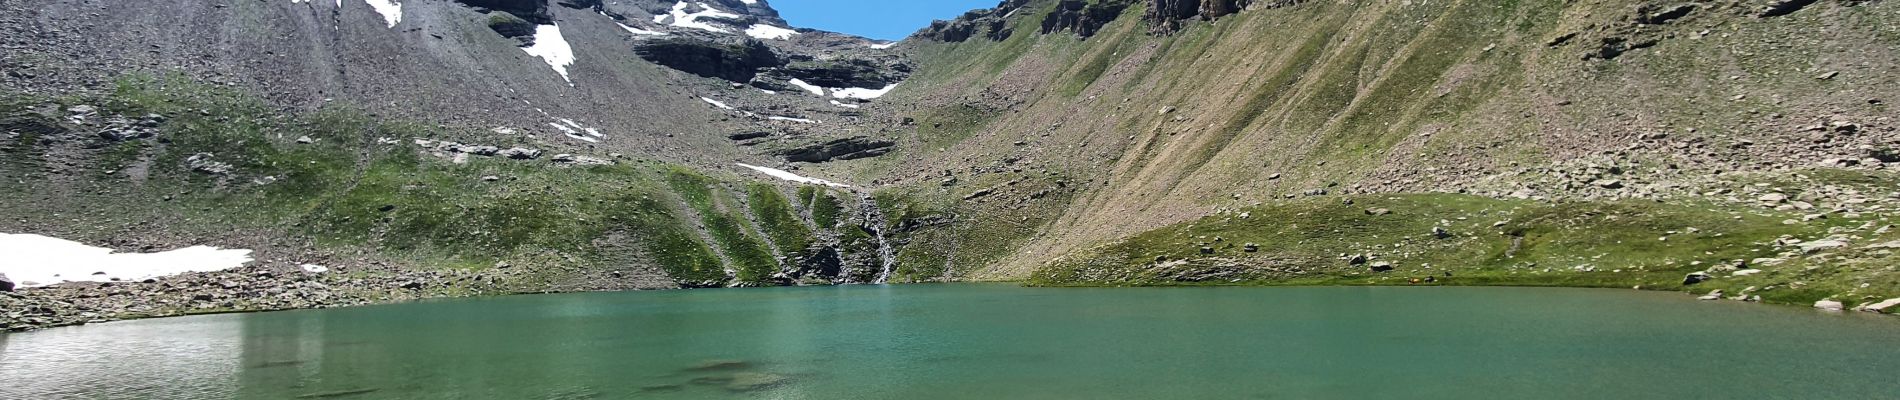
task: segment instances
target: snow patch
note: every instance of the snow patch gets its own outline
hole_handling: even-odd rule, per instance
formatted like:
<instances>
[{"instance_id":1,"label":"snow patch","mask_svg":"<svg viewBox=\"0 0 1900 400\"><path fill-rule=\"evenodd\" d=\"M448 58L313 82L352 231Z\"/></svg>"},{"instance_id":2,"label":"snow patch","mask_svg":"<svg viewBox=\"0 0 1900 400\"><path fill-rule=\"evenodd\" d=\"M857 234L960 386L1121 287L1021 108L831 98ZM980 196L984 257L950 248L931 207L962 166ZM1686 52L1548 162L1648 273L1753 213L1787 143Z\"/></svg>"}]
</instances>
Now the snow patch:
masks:
<instances>
[{"instance_id":1,"label":"snow patch","mask_svg":"<svg viewBox=\"0 0 1900 400\"><path fill-rule=\"evenodd\" d=\"M871 43L867 46L873 49L889 49L897 45L902 42L891 42L889 43Z\"/></svg>"},{"instance_id":2,"label":"snow patch","mask_svg":"<svg viewBox=\"0 0 1900 400\"><path fill-rule=\"evenodd\" d=\"M373 8L377 13L381 14L387 23L387 26L392 28L400 22L402 18L402 7L401 3L393 0L364 0L366 4Z\"/></svg>"},{"instance_id":3,"label":"snow patch","mask_svg":"<svg viewBox=\"0 0 1900 400\"><path fill-rule=\"evenodd\" d=\"M633 27L616 22L618 26L627 31L636 35L663 36L667 36L667 33L642 29Z\"/></svg>"},{"instance_id":4,"label":"snow patch","mask_svg":"<svg viewBox=\"0 0 1900 400\"><path fill-rule=\"evenodd\" d=\"M794 78L789 83L816 95L823 96L824 94L824 89L818 86L810 84L800 79Z\"/></svg>"},{"instance_id":5,"label":"snow patch","mask_svg":"<svg viewBox=\"0 0 1900 400\"><path fill-rule=\"evenodd\" d=\"M765 39L788 40L799 33L794 30L770 25L760 24L756 24L749 27L745 32L748 36L759 39Z\"/></svg>"},{"instance_id":6,"label":"snow patch","mask_svg":"<svg viewBox=\"0 0 1900 400\"><path fill-rule=\"evenodd\" d=\"M321 273L328 272L329 268L321 265L311 264L303 264L299 267L307 272L312 273Z\"/></svg>"},{"instance_id":7,"label":"snow patch","mask_svg":"<svg viewBox=\"0 0 1900 400\"><path fill-rule=\"evenodd\" d=\"M734 108L722 102L706 97L700 97L701 100L707 103L726 110L735 110Z\"/></svg>"},{"instance_id":8,"label":"snow patch","mask_svg":"<svg viewBox=\"0 0 1900 400\"><path fill-rule=\"evenodd\" d=\"M854 88L834 89L832 95L836 98L875 99L881 97L894 89L899 84L892 84L881 89Z\"/></svg>"},{"instance_id":9,"label":"snow patch","mask_svg":"<svg viewBox=\"0 0 1900 400\"><path fill-rule=\"evenodd\" d=\"M786 121L804 123L808 123L815 124L820 122L818 121L810 119L791 117L781 116L768 116L768 120Z\"/></svg>"},{"instance_id":10,"label":"snow patch","mask_svg":"<svg viewBox=\"0 0 1900 400\"><path fill-rule=\"evenodd\" d=\"M6 275L23 287L39 287L68 282L85 282L138 281L187 273L219 271L239 267L251 261L250 250L197 246L158 253L117 253L113 250L41 235L0 233L0 268L0 274Z\"/></svg>"},{"instance_id":11,"label":"snow patch","mask_svg":"<svg viewBox=\"0 0 1900 400\"><path fill-rule=\"evenodd\" d=\"M837 183L821 179L804 177L787 171L772 168L757 166L741 163L736 163L736 165L754 170L776 178L788 181L837 187L844 188L849 188L850 186Z\"/></svg>"},{"instance_id":12,"label":"snow patch","mask_svg":"<svg viewBox=\"0 0 1900 400\"><path fill-rule=\"evenodd\" d=\"M533 45L522 49L529 54L541 58L565 80L571 85L573 84L569 76L568 68L576 60L571 47L564 38L557 24L537 25Z\"/></svg>"},{"instance_id":13,"label":"snow patch","mask_svg":"<svg viewBox=\"0 0 1900 400\"><path fill-rule=\"evenodd\" d=\"M554 127L568 137L592 143L598 143L598 139L607 137L597 129L584 126L568 118L555 118L560 123L549 123L549 125ZM544 111L536 109L545 115L549 115Z\"/></svg>"},{"instance_id":14,"label":"snow patch","mask_svg":"<svg viewBox=\"0 0 1900 400\"><path fill-rule=\"evenodd\" d=\"M667 16L673 19L671 26L699 29L720 33L729 33L729 30L700 21L701 18L726 19L738 19L743 17L737 14L728 13L715 8L704 2L695 2L679 1L672 8L668 15L656 16L655 22L663 22ZM685 11L692 6L700 7L701 11L689 13Z\"/></svg>"},{"instance_id":15,"label":"snow patch","mask_svg":"<svg viewBox=\"0 0 1900 400\"><path fill-rule=\"evenodd\" d=\"M834 105L846 108L857 109L861 108L861 105L843 103L836 100L833 100L829 102Z\"/></svg>"}]
</instances>

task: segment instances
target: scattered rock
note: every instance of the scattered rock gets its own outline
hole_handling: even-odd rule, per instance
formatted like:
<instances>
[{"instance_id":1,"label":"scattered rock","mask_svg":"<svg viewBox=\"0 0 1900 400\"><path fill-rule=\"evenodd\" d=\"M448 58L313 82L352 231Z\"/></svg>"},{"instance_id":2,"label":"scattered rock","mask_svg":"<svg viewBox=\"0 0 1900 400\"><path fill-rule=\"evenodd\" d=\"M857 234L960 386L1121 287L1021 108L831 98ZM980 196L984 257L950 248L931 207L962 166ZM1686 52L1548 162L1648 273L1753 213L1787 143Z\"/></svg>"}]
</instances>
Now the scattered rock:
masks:
<instances>
[{"instance_id":1,"label":"scattered rock","mask_svg":"<svg viewBox=\"0 0 1900 400\"><path fill-rule=\"evenodd\" d=\"M197 153L187 158L186 163L191 170L202 173L214 175L228 175L235 168L230 164L212 160L215 156L211 153Z\"/></svg>"},{"instance_id":2,"label":"scattered rock","mask_svg":"<svg viewBox=\"0 0 1900 400\"><path fill-rule=\"evenodd\" d=\"M1388 272L1396 269L1393 263L1385 261L1378 261L1370 264L1369 269L1374 272Z\"/></svg>"},{"instance_id":3,"label":"scattered rock","mask_svg":"<svg viewBox=\"0 0 1900 400\"><path fill-rule=\"evenodd\" d=\"M1848 243L1838 240L1819 240L1801 243L1796 245L1806 253L1811 254L1823 251L1847 247Z\"/></svg>"},{"instance_id":4,"label":"scattered rock","mask_svg":"<svg viewBox=\"0 0 1900 400\"><path fill-rule=\"evenodd\" d=\"M529 160L539 158L542 153L540 150L517 147L499 151L498 154L504 157L517 160Z\"/></svg>"},{"instance_id":5,"label":"scattered rock","mask_svg":"<svg viewBox=\"0 0 1900 400\"><path fill-rule=\"evenodd\" d=\"M1250 253L1259 251L1259 245L1255 243L1247 243L1243 246L1243 250Z\"/></svg>"},{"instance_id":6,"label":"scattered rock","mask_svg":"<svg viewBox=\"0 0 1900 400\"><path fill-rule=\"evenodd\" d=\"M1432 227L1432 233L1433 237L1440 239L1444 239L1449 238L1452 236L1451 232L1442 227Z\"/></svg>"},{"instance_id":7,"label":"scattered rock","mask_svg":"<svg viewBox=\"0 0 1900 400\"><path fill-rule=\"evenodd\" d=\"M1822 300L1814 303L1814 308L1826 311L1843 311L1845 308L1842 302L1831 300Z\"/></svg>"},{"instance_id":8,"label":"scattered rock","mask_svg":"<svg viewBox=\"0 0 1900 400\"><path fill-rule=\"evenodd\" d=\"M1392 213L1392 211L1388 209L1382 208L1370 208L1365 210L1365 215L1373 215L1377 216L1388 215Z\"/></svg>"}]
</instances>

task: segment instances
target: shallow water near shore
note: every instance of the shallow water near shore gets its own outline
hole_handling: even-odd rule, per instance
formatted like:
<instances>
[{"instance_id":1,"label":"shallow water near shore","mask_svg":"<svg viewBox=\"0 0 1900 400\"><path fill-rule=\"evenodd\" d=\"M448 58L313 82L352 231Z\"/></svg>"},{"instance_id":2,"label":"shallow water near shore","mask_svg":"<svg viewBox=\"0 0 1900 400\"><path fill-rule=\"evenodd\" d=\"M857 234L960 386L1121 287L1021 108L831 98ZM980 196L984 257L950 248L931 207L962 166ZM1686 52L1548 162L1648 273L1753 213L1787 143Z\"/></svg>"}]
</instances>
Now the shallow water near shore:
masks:
<instances>
[{"instance_id":1,"label":"shallow water near shore","mask_svg":"<svg viewBox=\"0 0 1900 400\"><path fill-rule=\"evenodd\" d=\"M1593 289L1352 287L1049 289L983 284L862 286L569 294L452 300L354 308L140 320L0 336L0 398L321 398L326 399L937 398L1886 398L1900 391L1900 318L1729 302L1699 302L1682 294Z\"/></svg>"}]
</instances>

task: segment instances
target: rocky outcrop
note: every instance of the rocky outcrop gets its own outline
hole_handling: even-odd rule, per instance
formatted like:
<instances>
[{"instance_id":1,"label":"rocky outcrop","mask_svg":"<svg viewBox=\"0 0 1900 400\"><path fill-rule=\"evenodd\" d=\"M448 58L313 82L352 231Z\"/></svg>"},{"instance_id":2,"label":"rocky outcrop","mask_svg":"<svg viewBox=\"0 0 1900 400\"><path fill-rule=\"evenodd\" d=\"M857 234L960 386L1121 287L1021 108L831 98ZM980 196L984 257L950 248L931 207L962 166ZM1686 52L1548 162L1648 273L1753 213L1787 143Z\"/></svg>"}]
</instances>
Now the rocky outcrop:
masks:
<instances>
[{"instance_id":1,"label":"rocky outcrop","mask_svg":"<svg viewBox=\"0 0 1900 400\"><path fill-rule=\"evenodd\" d=\"M536 24L550 24L554 22L552 15L548 9L548 0L455 0L460 3L486 10L504 12Z\"/></svg>"},{"instance_id":2,"label":"rocky outcrop","mask_svg":"<svg viewBox=\"0 0 1900 400\"><path fill-rule=\"evenodd\" d=\"M777 154L792 162L820 163L836 160L850 160L880 156L888 153L896 144L890 141L876 140L865 137L854 137L821 143L780 151Z\"/></svg>"},{"instance_id":3,"label":"rocky outcrop","mask_svg":"<svg viewBox=\"0 0 1900 400\"><path fill-rule=\"evenodd\" d=\"M763 69L781 66L785 63L770 47L756 40L745 40L739 43L729 44L690 38L669 38L649 41L635 46L635 53L643 59L666 67L700 76L723 79L735 82L749 82Z\"/></svg>"},{"instance_id":4,"label":"rocky outcrop","mask_svg":"<svg viewBox=\"0 0 1900 400\"><path fill-rule=\"evenodd\" d=\"M10 292L14 290L16 286L16 284L4 274L0 272L0 292Z\"/></svg>"},{"instance_id":5,"label":"rocky outcrop","mask_svg":"<svg viewBox=\"0 0 1900 400\"><path fill-rule=\"evenodd\" d=\"M487 16L487 24L489 28L504 37L520 40L523 46L533 45L532 38L536 28L535 24L510 13L499 11L492 11Z\"/></svg>"},{"instance_id":6,"label":"rocky outcrop","mask_svg":"<svg viewBox=\"0 0 1900 400\"><path fill-rule=\"evenodd\" d=\"M1257 9L1270 9L1297 5L1308 0L1153 0L1144 19L1151 23L1156 33L1166 33L1175 31L1183 27L1186 22L1194 20L1211 20L1252 8Z\"/></svg>"},{"instance_id":7,"label":"rocky outcrop","mask_svg":"<svg viewBox=\"0 0 1900 400\"><path fill-rule=\"evenodd\" d=\"M901 63L891 66L881 65L871 60L859 59L798 62L789 64L774 74L789 78L796 78L813 85L834 88L881 88L898 82L907 77L909 66Z\"/></svg>"},{"instance_id":8,"label":"rocky outcrop","mask_svg":"<svg viewBox=\"0 0 1900 400\"><path fill-rule=\"evenodd\" d=\"M1064 31L1072 31L1084 38L1092 36L1103 26L1116 20L1135 0L1110 0L1093 3L1081 0L1063 0L1057 4L1056 8L1042 20L1042 33L1046 34Z\"/></svg>"},{"instance_id":9,"label":"rocky outcrop","mask_svg":"<svg viewBox=\"0 0 1900 400\"><path fill-rule=\"evenodd\" d=\"M975 10L966 13L955 19L934 21L931 25L915 34L918 38L943 42L962 42L975 38L983 38L1000 41L1009 37L1014 32L1009 26L1008 19L1016 14L1020 9L1029 4L1032 0L1004 0L996 8Z\"/></svg>"}]
</instances>

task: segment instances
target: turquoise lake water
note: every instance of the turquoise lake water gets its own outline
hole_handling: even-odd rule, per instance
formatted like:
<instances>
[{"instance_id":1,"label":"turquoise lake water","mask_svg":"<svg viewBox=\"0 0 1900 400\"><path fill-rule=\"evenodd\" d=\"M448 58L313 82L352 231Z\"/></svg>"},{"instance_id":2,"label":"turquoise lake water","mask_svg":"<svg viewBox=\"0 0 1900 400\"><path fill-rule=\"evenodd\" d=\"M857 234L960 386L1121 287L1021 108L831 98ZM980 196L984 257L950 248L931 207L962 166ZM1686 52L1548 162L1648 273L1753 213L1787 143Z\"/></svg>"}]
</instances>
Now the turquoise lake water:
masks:
<instances>
[{"instance_id":1,"label":"turquoise lake water","mask_svg":"<svg viewBox=\"0 0 1900 400\"><path fill-rule=\"evenodd\" d=\"M366 307L131 321L0 336L0 398L175 399L652 399L745 398L774 399L1087 399L1120 398L1347 399L1390 398L1445 399L1900 399L1900 318L1729 302L1699 302L1683 294L1584 289L1402 287L1049 289L997 285L960 284L705 290L545 295L439 301Z\"/></svg>"}]
</instances>

